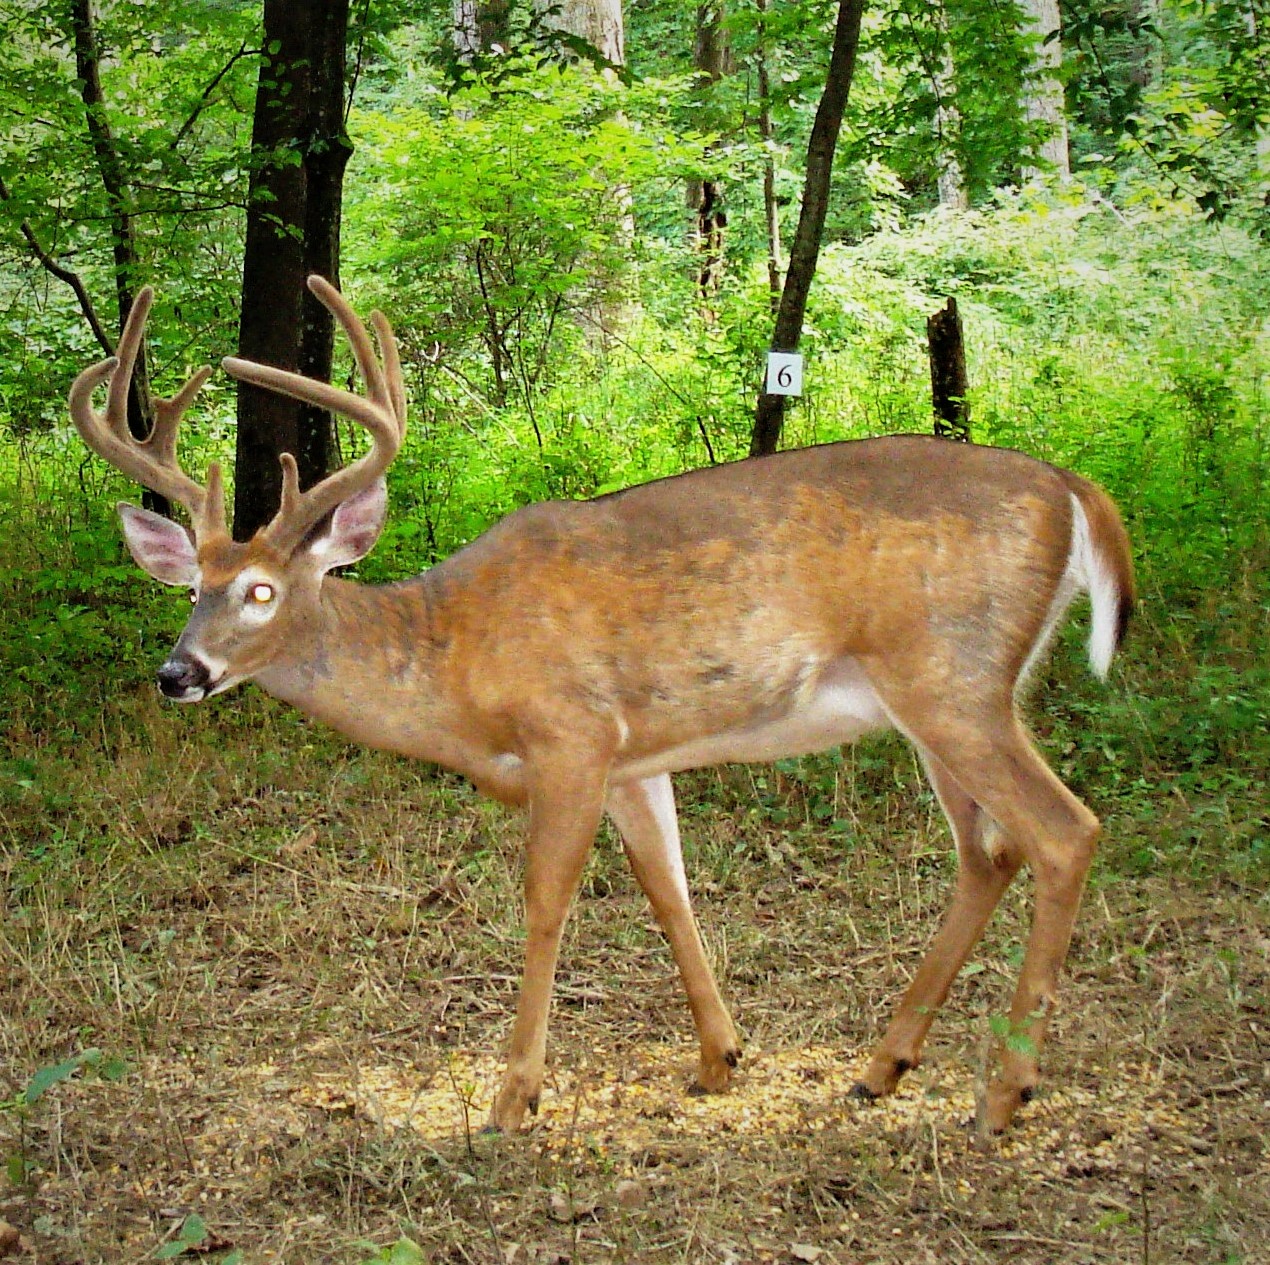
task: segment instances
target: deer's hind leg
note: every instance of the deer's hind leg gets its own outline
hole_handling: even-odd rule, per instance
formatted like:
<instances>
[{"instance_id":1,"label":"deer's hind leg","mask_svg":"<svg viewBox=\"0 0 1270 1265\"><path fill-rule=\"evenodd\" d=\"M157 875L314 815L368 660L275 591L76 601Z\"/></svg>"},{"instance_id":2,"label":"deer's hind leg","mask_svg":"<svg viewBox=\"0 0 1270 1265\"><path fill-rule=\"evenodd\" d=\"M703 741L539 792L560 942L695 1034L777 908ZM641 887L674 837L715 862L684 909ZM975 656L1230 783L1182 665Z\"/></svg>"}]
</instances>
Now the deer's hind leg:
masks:
<instances>
[{"instance_id":1,"label":"deer's hind leg","mask_svg":"<svg viewBox=\"0 0 1270 1265\"><path fill-rule=\"evenodd\" d=\"M1003 1131L1039 1080L1038 1058L1058 992L1058 979L1068 948L1083 888L1101 828L1097 819L1060 781L1037 752L1020 721L1010 697L961 698L955 706L941 708L939 700L898 688L886 702L901 729L943 766L953 781L1001 830L1010 856L1029 865L1035 882L1035 906L1024 959L1009 1015L1009 1032L1000 1052L1000 1070L982 1106L980 1126L991 1134ZM957 942L957 932L950 929L949 940ZM943 973L932 967L932 978Z\"/></svg>"},{"instance_id":2,"label":"deer's hind leg","mask_svg":"<svg viewBox=\"0 0 1270 1265\"><path fill-rule=\"evenodd\" d=\"M1022 857L1006 836L997 831L981 807L961 787L937 757L923 751L926 771L952 829L959 865L953 898L940 928L933 939L855 1090L859 1097L872 1098L892 1093L904 1072L918 1065L928 1031L956 976L978 942L996 906L1021 864Z\"/></svg>"}]
</instances>

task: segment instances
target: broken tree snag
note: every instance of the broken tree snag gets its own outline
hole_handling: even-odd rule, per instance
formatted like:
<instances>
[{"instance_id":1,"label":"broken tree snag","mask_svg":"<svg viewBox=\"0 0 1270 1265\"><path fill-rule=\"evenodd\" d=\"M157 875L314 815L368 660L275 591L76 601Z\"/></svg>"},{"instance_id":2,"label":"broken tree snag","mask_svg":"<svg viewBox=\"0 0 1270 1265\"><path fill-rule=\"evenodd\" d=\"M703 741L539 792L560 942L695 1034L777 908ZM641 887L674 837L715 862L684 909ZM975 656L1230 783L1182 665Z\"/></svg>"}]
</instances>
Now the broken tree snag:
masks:
<instances>
[{"instance_id":1,"label":"broken tree snag","mask_svg":"<svg viewBox=\"0 0 1270 1265\"><path fill-rule=\"evenodd\" d=\"M971 438L968 399L968 384L961 322L954 297L949 297L945 308L931 315L926 322L930 363L935 436L969 442Z\"/></svg>"}]
</instances>

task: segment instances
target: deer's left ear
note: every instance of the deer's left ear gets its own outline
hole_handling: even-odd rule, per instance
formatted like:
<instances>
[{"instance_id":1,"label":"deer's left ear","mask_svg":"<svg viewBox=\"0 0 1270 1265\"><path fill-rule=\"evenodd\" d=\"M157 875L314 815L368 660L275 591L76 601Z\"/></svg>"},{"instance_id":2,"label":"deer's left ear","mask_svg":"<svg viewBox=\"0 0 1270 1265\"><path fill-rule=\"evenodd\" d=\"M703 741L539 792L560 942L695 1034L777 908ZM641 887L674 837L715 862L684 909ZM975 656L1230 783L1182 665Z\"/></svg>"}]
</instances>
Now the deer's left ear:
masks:
<instances>
[{"instance_id":1,"label":"deer's left ear","mask_svg":"<svg viewBox=\"0 0 1270 1265\"><path fill-rule=\"evenodd\" d=\"M369 553L381 533L386 517L387 501L385 481L381 478L365 489L340 504L331 515L325 527L315 532L306 543L305 549L324 571L354 563Z\"/></svg>"}]
</instances>

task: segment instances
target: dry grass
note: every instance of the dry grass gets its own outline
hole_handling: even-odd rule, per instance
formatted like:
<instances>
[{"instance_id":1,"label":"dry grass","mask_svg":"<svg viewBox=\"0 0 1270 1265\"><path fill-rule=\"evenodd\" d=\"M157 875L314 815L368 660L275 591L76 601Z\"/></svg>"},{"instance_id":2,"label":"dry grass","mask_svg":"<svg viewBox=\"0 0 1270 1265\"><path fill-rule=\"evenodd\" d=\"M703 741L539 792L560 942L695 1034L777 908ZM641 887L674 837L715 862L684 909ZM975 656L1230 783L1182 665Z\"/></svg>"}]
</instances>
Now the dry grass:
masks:
<instances>
[{"instance_id":1,"label":"dry grass","mask_svg":"<svg viewBox=\"0 0 1270 1265\"><path fill-rule=\"evenodd\" d=\"M437 1262L1096 1262L1256 1262L1270 1240L1265 899L1225 879L1125 878L1103 868L1086 902L1047 1065L1047 1087L1005 1142L983 1147L964 1126L987 1055L987 1017L1005 1008L1029 893L1019 884L935 1028L927 1060L890 1104L860 1107L844 1091L934 928L950 874L942 827L904 762L840 780L832 830L800 824L801 799L762 771L702 775L682 796L699 916L749 1050L740 1082L731 1094L701 1101L680 1092L693 1059L689 1024L665 946L611 842L602 840L566 939L553 1024L551 1090L527 1135L502 1139L477 1133L511 1015L519 970L519 824L454 781L333 743L259 699L243 702L247 723L221 729L212 713L162 712L139 696L58 765L58 792L1 801L0 1094L13 1098L35 1072L90 1044L129 1062L122 1080L79 1074L28 1108L0 1112L0 1148L10 1161L0 1215L23 1235L18 1259L60 1265L150 1258L192 1211L206 1219L211 1260L363 1263L406 1234ZM779 829L753 807L758 792L793 814Z\"/></svg>"}]
</instances>

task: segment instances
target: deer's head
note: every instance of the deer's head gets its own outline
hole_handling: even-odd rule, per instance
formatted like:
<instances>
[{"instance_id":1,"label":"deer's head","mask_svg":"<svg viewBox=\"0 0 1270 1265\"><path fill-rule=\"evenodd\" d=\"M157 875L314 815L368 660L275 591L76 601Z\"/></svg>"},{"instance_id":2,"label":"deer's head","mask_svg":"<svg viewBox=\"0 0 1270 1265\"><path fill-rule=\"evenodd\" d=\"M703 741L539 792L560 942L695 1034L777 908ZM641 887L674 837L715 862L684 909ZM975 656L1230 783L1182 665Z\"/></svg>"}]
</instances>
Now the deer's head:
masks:
<instances>
[{"instance_id":1,"label":"deer's head","mask_svg":"<svg viewBox=\"0 0 1270 1265\"><path fill-rule=\"evenodd\" d=\"M199 369L173 398L156 401L154 431L143 441L130 436L126 415L127 391L153 296L149 286L137 296L114 357L84 370L70 389L70 416L89 447L125 474L187 509L190 527L126 503L118 507L128 548L139 565L160 582L187 588L195 609L157 677L162 692L174 700L194 703L259 673L303 640L316 611L323 577L333 568L357 561L371 549L382 527L387 504L383 474L401 446L407 419L397 346L388 322L378 311L371 316L383 358L381 365L366 329L334 287L317 276L308 278L311 291L330 309L349 337L367 391L364 397L276 368L228 357L223 366L237 378L347 416L368 429L373 443L364 456L301 493L295 458L283 453L283 496L276 516L245 543L233 541L226 527L221 467L213 462L202 485L184 473L174 453L180 420L211 371ZM102 383L110 383L105 413L93 409L92 395Z\"/></svg>"}]
</instances>

